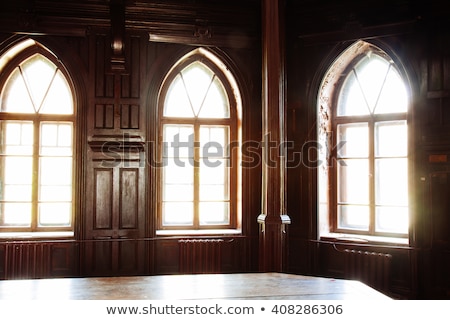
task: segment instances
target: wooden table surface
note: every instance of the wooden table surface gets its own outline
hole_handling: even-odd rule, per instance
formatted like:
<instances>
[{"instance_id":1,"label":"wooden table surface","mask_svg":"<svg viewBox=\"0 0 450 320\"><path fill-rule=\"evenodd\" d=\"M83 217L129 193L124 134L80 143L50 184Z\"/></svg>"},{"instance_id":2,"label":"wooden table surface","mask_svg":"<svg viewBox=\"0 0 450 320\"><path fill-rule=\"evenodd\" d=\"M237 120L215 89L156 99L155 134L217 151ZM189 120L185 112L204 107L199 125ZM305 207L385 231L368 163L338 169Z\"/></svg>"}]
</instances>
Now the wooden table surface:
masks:
<instances>
[{"instance_id":1,"label":"wooden table surface","mask_svg":"<svg viewBox=\"0 0 450 320\"><path fill-rule=\"evenodd\" d=\"M0 300L12 299L29 300L41 299L64 300L126 300L193 299L274 299L317 300L370 299L389 299L387 296L357 281L323 278L279 273L243 273L239 274L217 274L183 275L142 276L122 277L70 278L25 280L6 280L0 281Z\"/></svg>"}]
</instances>

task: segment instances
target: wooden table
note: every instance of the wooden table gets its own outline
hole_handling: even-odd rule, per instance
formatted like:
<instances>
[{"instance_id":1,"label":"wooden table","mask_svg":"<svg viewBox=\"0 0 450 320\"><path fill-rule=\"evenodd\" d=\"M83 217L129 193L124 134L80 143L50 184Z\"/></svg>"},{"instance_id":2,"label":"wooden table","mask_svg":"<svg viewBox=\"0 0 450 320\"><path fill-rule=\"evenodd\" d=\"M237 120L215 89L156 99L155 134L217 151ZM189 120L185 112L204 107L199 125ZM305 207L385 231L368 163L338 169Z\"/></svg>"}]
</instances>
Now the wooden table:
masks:
<instances>
[{"instance_id":1,"label":"wooden table","mask_svg":"<svg viewBox=\"0 0 450 320\"><path fill-rule=\"evenodd\" d=\"M235 274L172 275L152 276L78 278L43 279L29 280L6 280L0 281L0 300L12 299L19 300L35 300L39 299L54 300L122 300L197 299L272 299L319 300L368 299L389 299L388 297L358 281L344 280L305 276L280 273L243 273Z\"/></svg>"}]
</instances>

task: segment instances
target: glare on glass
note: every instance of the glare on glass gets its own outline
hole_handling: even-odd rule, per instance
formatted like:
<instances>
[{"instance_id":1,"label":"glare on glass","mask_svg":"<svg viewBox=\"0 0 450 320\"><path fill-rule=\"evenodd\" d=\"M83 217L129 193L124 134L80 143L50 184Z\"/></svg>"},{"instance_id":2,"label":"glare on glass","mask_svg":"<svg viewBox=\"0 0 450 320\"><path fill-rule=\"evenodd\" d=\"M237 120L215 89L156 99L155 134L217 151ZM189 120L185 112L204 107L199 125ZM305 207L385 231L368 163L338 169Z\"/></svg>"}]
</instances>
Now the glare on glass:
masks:
<instances>
[{"instance_id":1,"label":"glare on glass","mask_svg":"<svg viewBox=\"0 0 450 320\"><path fill-rule=\"evenodd\" d=\"M38 214L39 218L38 220L40 226L60 226L64 225L68 226L71 222L71 217L72 211L70 202L56 202L52 203L39 203Z\"/></svg>"},{"instance_id":2,"label":"glare on glass","mask_svg":"<svg viewBox=\"0 0 450 320\"><path fill-rule=\"evenodd\" d=\"M186 91L181 75L177 75L170 86L167 93L166 98L164 105L164 116L171 117L189 118L194 116L189 99L189 97Z\"/></svg>"},{"instance_id":3,"label":"glare on glass","mask_svg":"<svg viewBox=\"0 0 450 320\"><path fill-rule=\"evenodd\" d=\"M33 151L33 123L29 121L0 121L1 129L2 129L4 142L2 144L2 148L0 149L0 153L6 155L32 155Z\"/></svg>"},{"instance_id":4,"label":"glare on glass","mask_svg":"<svg viewBox=\"0 0 450 320\"><path fill-rule=\"evenodd\" d=\"M338 138L337 142L339 147L337 151L340 158L357 157L368 157L368 142L369 138L368 123L352 123L350 124L342 124L337 126L337 130Z\"/></svg>"},{"instance_id":5,"label":"glare on glass","mask_svg":"<svg viewBox=\"0 0 450 320\"><path fill-rule=\"evenodd\" d=\"M226 156L228 143L228 126L200 126L200 157L204 157L223 158Z\"/></svg>"},{"instance_id":6,"label":"glare on glass","mask_svg":"<svg viewBox=\"0 0 450 320\"><path fill-rule=\"evenodd\" d=\"M368 109L366 100L354 72L351 72L349 76L345 80L341 91L339 95L337 112L338 116L346 116L365 115L369 114L369 109Z\"/></svg>"},{"instance_id":7,"label":"glare on glass","mask_svg":"<svg viewBox=\"0 0 450 320\"><path fill-rule=\"evenodd\" d=\"M4 88L2 104L2 111L20 113L73 114L73 103L70 86L61 71L49 60L40 54L37 54L28 59L13 71Z\"/></svg>"},{"instance_id":8,"label":"glare on glass","mask_svg":"<svg viewBox=\"0 0 450 320\"><path fill-rule=\"evenodd\" d=\"M164 116L168 117L191 118L229 118L229 101L224 86L212 71L207 66L202 63L197 61L184 68L174 79L170 85L164 103Z\"/></svg>"},{"instance_id":9,"label":"glare on glass","mask_svg":"<svg viewBox=\"0 0 450 320\"><path fill-rule=\"evenodd\" d=\"M218 78L214 78L214 79L203 102L199 116L201 118L229 118L229 103L227 95L223 85Z\"/></svg>"},{"instance_id":10,"label":"glare on glass","mask_svg":"<svg viewBox=\"0 0 450 320\"><path fill-rule=\"evenodd\" d=\"M344 163L338 163L338 179L339 183L338 190L338 203L357 204L369 204L369 182L368 159L346 159Z\"/></svg>"},{"instance_id":11,"label":"glare on glass","mask_svg":"<svg viewBox=\"0 0 450 320\"><path fill-rule=\"evenodd\" d=\"M200 224L203 225L220 225L220 224L224 225L229 223L229 218L230 214L229 209L229 202L200 202Z\"/></svg>"},{"instance_id":12,"label":"glare on glass","mask_svg":"<svg viewBox=\"0 0 450 320\"><path fill-rule=\"evenodd\" d=\"M375 163L376 175L375 193L376 205L389 205L408 206L408 173L407 158L388 158L386 159L376 159Z\"/></svg>"},{"instance_id":13,"label":"glare on glass","mask_svg":"<svg viewBox=\"0 0 450 320\"><path fill-rule=\"evenodd\" d=\"M163 157L171 158L188 158L193 157L194 153L193 137L194 133L194 127L191 125L178 125L166 124L163 128L163 143L162 147ZM184 159L183 162L188 162Z\"/></svg>"},{"instance_id":14,"label":"glare on glass","mask_svg":"<svg viewBox=\"0 0 450 320\"><path fill-rule=\"evenodd\" d=\"M202 164L200 168L200 200L229 200L229 185L228 181L229 173L229 169L224 163L220 166L214 167L210 167Z\"/></svg>"},{"instance_id":15,"label":"glare on glass","mask_svg":"<svg viewBox=\"0 0 450 320\"><path fill-rule=\"evenodd\" d=\"M31 225L31 203L27 202L22 202L18 203L14 202L12 203L3 203L0 207L2 211L0 212L3 221L3 225L27 226Z\"/></svg>"},{"instance_id":16,"label":"glare on glass","mask_svg":"<svg viewBox=\"0 0 450 320\"><path fill-rule=\"evenodd\" d=\"M9 185L31 185L32 181L32 157L24 157L20 156L18 157L12 156L4 157L4 171L3 180L4 184Z\"/></svg>"},{"instance_id":17,"label":"glare on glass","mask_svg":"<svg viewBox=\"0 0 450 320\"><path fill-rule=\"evenodd\" d=\"M402 207L394 206L396 207L382 206L376 206L376 223L375 227L377 232L387 232L407 234L409 225L409 220L408 207Z\"/></svg>"},{"instance_id":18,"label":"glare on glass","mask_svg":"<svg viewBox=\"0 0 450 320\"><path fill-rule=\"evenodd\" d=\"M162 214L163 219L162 224L165 226L175 226L173 225L184 226L182 225L188 226L193 224L193 202L185 202L179 201L181 202L163 202L162 206L163 216Z\"/></svg>"},{"instance_id":19,"label":"glare on glass","mask_svg":"<svg viewBox=\"0 0 450 320\"><path fill-rule=\"evenodd\" d=\"M40 148L40 155L55 156L72 156L72 123L60 122L42 122L41 125L41 137Z\"/></svg>"},{"instance_id":20,"label":"glare on glass","mask_svg":"<svg viewBox=\"0 0 450 320\"><path fill-rule=\"evenodd\" d=\"M377 122L375 125L375 157L403 157L407 156L407 125L406 120L402 120L398 121L389 121Z\"/></svg>"},{"instance_id":21,"label":"glare on glass","mask_svg":"<svg viewBox=\"0 0 450 320\"><path fill-rule=\"evenodd\" d=\"M377 55L373 54L363 60L355 66L355 72L360 86L366 102L371 114L375 110L380 92L381 92L384 85L386 76L390 68L389 62L382 58Z\"/></svg>"},{"instance_id":22,"label":"glare on glass","mask_svg":"<svg viewBox=\"0 0 450 320\"><path fill-rule=\"evenodd\" d=\"M399 73L390 62L375 54L372 54L362 59L349 73L343 84L342 88L339 95L337 112L338 116L351 116L375 114L403 113L407 111L408 99L408 93Z\"/></svg>"},{"instance_id":23,"label":"glare on glass","mask_svg":"<svg viewBox=\"0 0 450 320\"><path fill-rule=\"evenodd\" d=\"M32 203L33 190L37 187L37 218L38 226L67 226L71 225L72 207L72 178L73 128L71 122L41 121L43 122L10 120L11 121L0 121L2 134L1 149L3 171L0 193L0 199L5 202L2 205L1 218L3 225L18 226L31 226L33 208L36 204ZM74 108L70 86L62 72L48 59L42 55L36 54L23 62L13 71L5 84L2 94L1 112L39 114L73 114ZM33 172L34 162L34 131L37 123L39 127L39 138L38 159L37 186L32 182L35 177Z\"/></svg>"},{"instance_id":24,"label":"glare on glass","mask_svg":"<svg viewBox=\"0 0 450 320\"><path fill-rule=\"evenodd\" d=\"M189 185L193 184L194 180L194 167L185 159L178 160L178 162L171 158L169 158L167 163L163 169L163 178L165 184L178 184ZM185 166L181 166L179 162L183 163Z\"/></svg>"},{"instance_id":25,"label":"glare on glass","mask_svg":"<svg viewBox=\"0 0 450 320\"><path fill-rule=\"evenodd\" d=\"M369 206L355 205L338 205L338 227L340 228L351 229L355 230L366 231L369 229L370 213Z\"/></svg>"}]
</instances>

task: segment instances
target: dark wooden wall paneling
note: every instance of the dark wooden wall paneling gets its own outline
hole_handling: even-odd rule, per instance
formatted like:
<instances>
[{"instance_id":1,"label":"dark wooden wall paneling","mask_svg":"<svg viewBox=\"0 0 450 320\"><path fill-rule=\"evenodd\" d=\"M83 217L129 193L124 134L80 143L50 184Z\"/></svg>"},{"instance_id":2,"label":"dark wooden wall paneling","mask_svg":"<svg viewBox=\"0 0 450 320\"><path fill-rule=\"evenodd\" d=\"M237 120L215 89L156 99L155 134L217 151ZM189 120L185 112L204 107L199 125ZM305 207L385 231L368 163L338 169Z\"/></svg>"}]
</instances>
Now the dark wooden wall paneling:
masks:
<instances>
[{"instance_id":1,"label":"dark wooden wall paneling","mask_svg":"<svg viewBox=\"0 0 450 320\"><path fill-rule=\"evenodd\" d=\"M45 242L13 241L6 243L0 243L0 279L18 279L72 276L78 274L78 254L79 246L75 241L63 242Z\"/></svg>"},{"instance_id":2,"label":"dark wooden wall paneling","mask_svg":"<svg viewBox=\"0 0 450 320\"><path fill-rule=\"evenodd\" d=\"M412 183L413 215L410 247L392 247L380 245L373 247L347 243L345 247L358 250L370 250L393 254L390 287L390 294L395 297L405 298L449 298L449 278L442 266L448 267L450 242L448 237L449 223L448 219L449 211L446 205L448 190L446 176L450 168L448 161L450 153L450 117L449 101L450 49L447 23L449 14L440 1L433 1L428 4L417 2L394 1L388 5L372 2L359 3L348 1L343 5L327 3L316 3L306 7L294 1L288 1L288 65L288 108L292 121L288 123L288 140L295 142L291 153L302 151L302 144L315 138L316 100L319 82L336 55L357 39L364 39L385 45L395 52L407 70L412 86L413 107L411 122L413 140L411 164L415 172ZM336 247L340 242L317 241L316 173L314 169L299 166L289 169L288 205L293 224L289 228L289 259L287 269L297 273L316 274L332 277L345 277L344 255ZM373 12L387 12L378 16Z\"/></svg>"},{"instance_id":3,"label":"dark wooden wall paneling","mask_svg":"<svg viewBox=\"0 0 450 320\"><path fill-rule=\"evenodd\" d=\"M0 278L149 274L178 273L178 238L155 238L152 169L141 165L142 155L149 155L145 142L154 138L156 119L151 111L154 105L158 82L170 64L166 58L197 45L213 45L231 65L243 90L243 140L259 141L261 137L261 62L259 1L230 1L208 11L207 1L182 2L126 2L125 62L121 73L111 69L111 19L108 1L60 2L48 1L8 1L0 12L1 43L6 43L15 32L34 36L57 54L73 73L78 73L79 101L83 120L80 147L83 166L80 189L84 199L79 202L75 239L71 241L0 241ZM414 200L415 212L411 248L370 247L393 255L391 293L398 297L429 298L449 298L450 279L447 271L450 265L448 206L450 139L450 39L448 32L448 10L442 1L346 1L338 3L330 1L287 1L286 35L287 87L287 136L294 144L289 153L293 166L288 168L287 195L288 213L293 223L288 228L288 256L286 272L339 277L344 276L343 255L330 242L317 241L316 192L315 170L299 163L303 144L315 138L317 84L333 54L356 39L377 39L392 47L406 65L414 88L414 157L415 181ZM261 173L259 164L243 170L243 236L223 237L226 243L222 252L222 269L226 272L256 271L258 259L258 228L256 218L260 212ZM362 249L358 244L345 244L352 249ZM239 18L229 21L229 14Z\"/></svg>"}]
</instances>

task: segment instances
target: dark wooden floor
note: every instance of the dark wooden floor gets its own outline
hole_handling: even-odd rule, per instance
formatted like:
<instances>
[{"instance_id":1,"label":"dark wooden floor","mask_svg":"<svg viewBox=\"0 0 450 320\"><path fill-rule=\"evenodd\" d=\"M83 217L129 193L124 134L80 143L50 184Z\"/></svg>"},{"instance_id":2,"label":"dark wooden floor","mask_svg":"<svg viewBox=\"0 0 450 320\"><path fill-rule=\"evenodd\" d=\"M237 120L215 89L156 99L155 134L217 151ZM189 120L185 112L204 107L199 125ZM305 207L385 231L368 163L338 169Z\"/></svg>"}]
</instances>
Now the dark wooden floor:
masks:
<instances>
[{"instance_id":1,"label":"dark wooden floor","mask_svg":"<svg viewBox=\"0 0 450 320\"><path fill-rule=\"evenodd\" d=\"M249 274L225 274L181 275L89 278L73 278L26 280L8 280L0 281L0 300L10 299L31 300L39 299L70 300L147 300L170 299L288 299L304 300L383 299L389 299L388 297L369 287L357 281L344 280L314 277L277 273L251 273Z\"/></svg>"}]
</instances>

